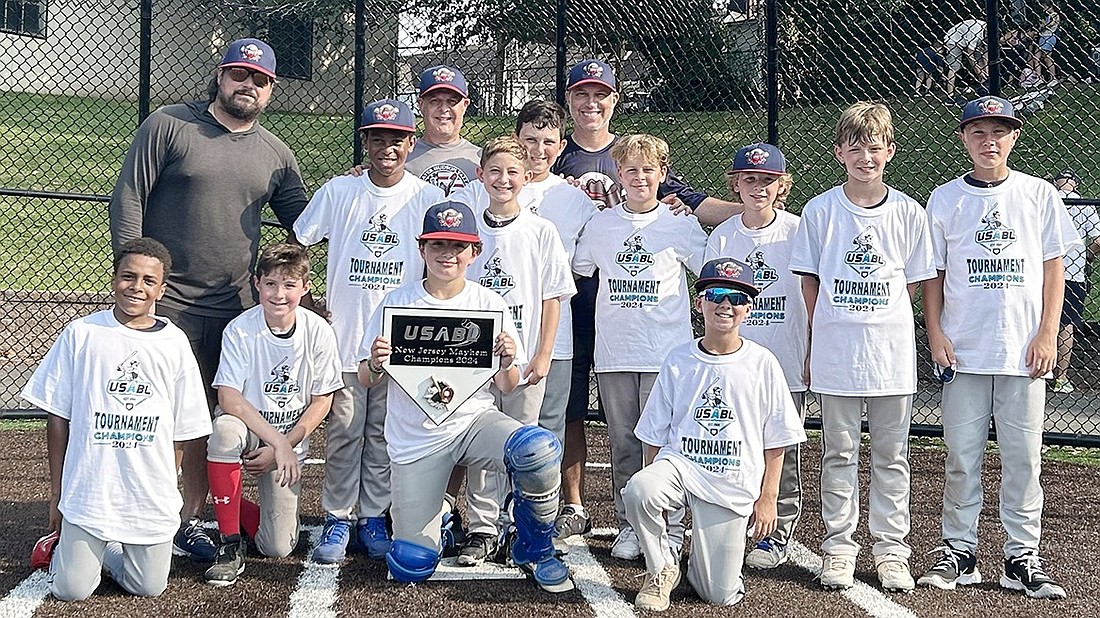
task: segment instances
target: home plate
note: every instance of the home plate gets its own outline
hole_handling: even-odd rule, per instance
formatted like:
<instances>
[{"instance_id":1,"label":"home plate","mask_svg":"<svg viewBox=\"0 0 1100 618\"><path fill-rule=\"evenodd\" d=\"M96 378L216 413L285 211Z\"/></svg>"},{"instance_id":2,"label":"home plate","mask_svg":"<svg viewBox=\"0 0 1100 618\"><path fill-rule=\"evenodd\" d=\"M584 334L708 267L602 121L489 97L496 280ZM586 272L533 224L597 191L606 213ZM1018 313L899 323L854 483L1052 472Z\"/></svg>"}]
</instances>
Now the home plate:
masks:
<instances>
[{"instance_id":1,"label":"home plate","mask_svg":"<svg viewBox=\"0 0 1100 618\"><path fill-rule=\"evenodd\" d=\"M427 581L495 580L523 579L527 576L518 567L507 567L503 565L486 561L476 566L457 566L457 557L446 557L441 560L434 573ZM387 572L387 578L392 580L392 576Z\"/></svg>"}]
</instances>

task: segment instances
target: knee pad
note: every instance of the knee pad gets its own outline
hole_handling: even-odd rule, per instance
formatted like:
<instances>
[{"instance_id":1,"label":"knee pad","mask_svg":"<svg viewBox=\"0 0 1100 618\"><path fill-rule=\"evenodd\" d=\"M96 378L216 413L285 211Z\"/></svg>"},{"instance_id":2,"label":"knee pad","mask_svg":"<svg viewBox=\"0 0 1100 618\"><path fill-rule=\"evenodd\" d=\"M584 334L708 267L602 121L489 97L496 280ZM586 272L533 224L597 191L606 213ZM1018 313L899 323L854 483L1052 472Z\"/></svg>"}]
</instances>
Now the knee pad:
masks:
<instances>
[{"instance_id":1,"label":"knee pad","mask_svg":"<svg viewBox=\"0 0 1100 618\"><path fill-rule=\"evenodd\" d=\"M385 558L390 572L396 581L407 583L418 583L426 580L434 573L440 558L439 552L433 548L429 548L403 540L394 540L389 551L385 554Z\"/></svg>"},{"instance_id":2,"label":"knee pad","mask_svg":"<svg viewBox=\"0 0 1100 618\"><path fill-rule=\"evenodd\" d=\"M504 459L516 490L525 496L538 500L539 496L555 493L559 485L562 445L552 432L537 426L523 426L513 432L506 442L504 448Z\"/></svg>"}]
</instances>

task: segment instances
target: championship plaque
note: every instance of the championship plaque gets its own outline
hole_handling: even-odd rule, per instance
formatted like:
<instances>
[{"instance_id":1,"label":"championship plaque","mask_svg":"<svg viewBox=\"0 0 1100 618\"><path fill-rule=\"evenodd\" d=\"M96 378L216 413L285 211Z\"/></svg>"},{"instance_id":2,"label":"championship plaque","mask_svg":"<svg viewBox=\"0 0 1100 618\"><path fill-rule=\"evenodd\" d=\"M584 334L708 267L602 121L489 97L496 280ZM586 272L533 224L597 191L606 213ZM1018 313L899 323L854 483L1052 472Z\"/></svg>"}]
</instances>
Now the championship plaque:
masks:
<instances>
[{"instance_id":1,"label":"championship plaque","mask_svg":"<svg viewBox=\"0 0 1100 618\"><path fill-rule=\"evenodd\" d=\"M502 329L503 313L498 311L383 307L383 335L391 342L392 352L385 371L417 404L434 424L440 425L462 404L490 380L499 371L500 357L493 353L494 342Z\"/></svg>"}]
</instances>

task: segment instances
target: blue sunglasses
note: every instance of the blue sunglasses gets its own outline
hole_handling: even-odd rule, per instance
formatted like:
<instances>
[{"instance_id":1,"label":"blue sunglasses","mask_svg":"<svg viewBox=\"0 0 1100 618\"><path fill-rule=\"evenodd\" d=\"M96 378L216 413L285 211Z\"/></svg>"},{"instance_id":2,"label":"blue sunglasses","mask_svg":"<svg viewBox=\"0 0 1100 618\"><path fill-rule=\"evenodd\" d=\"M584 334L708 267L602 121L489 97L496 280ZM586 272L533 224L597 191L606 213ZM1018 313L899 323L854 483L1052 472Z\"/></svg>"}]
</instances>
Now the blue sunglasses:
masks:
<instances>
[{"instance_id":1,"label":"blue sunglasses","mask_svg":"<svg viewBox=\"0 0 1100 618\"><path fill-rule=\"evenodd\" d=\"M708 301L716 304L720 304L724 301L728 301L734 306L748 305L750 302L748 295L741 291L725 288L709 288L703 291L702 296Z\"/></svg>"}]
</instances>

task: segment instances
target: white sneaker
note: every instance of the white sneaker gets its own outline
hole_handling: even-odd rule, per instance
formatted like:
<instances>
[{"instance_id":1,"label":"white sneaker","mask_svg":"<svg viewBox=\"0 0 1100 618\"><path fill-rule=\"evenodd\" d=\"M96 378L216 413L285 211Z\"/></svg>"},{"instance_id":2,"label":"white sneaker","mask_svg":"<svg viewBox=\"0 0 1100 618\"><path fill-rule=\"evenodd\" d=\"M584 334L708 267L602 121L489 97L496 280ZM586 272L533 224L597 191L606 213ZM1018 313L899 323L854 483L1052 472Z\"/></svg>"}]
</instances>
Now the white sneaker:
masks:
<instances>
[{"instance_id":1,"label":"white sneaker","mask_svg":"<svg viewBox=\"0 0 1100 618\"><path fill-rule=\"evenodd\" d=\"M908 566L907 559L894 554L888 554L875 557L876 570L882 588L889 592L911 592L915 587L915 583Z\"/></svg>"},{"instance_id":2,"label":"white sneaker","mask_svg":"<svg viewBox=\"0 0 1100 618\"><path fill-rule=\"evenodd\" d=\"M624 560L636 560L640 558L642 554L639 538L635 532L631 527L627 526L619 530L611 548L611 557Z\"/></svg>"},{"instance_id":3,"label":"white sneaker","mask_svg":"<svg viewBox=\"0 0 1100 618\"><path fill-rule=\"evenodd\" d=\"M644 582L635 599L635 606L640 609L655 611L667 611L670 606L670 595L680 582L681 574L678 563L666 563L660 573L654 574L646 573Z\"/></svg>"},{"instance_id":4,"label":"white sneaker","mask_svg":"<svg viewBox=\"0 0 1100 618\"><path fill-rule=\"evenodd\" d=\"M776 541L770 537L766 537L758 542L745 558L745 564L751 568L760 569L771 569L779 566L788 560L787 546Z\"/></svg>"},{"instance_id":5,"label":"white sneaker","mask_svg":"<svg viewBox=\"0 0 1100 618\"><path fill-rule=\"evenodd\" d=\"M821 585L828 590L843 590L854 587L855 556L825 555L823 561L820 579Z\"/></svg>"}]
</instances>

